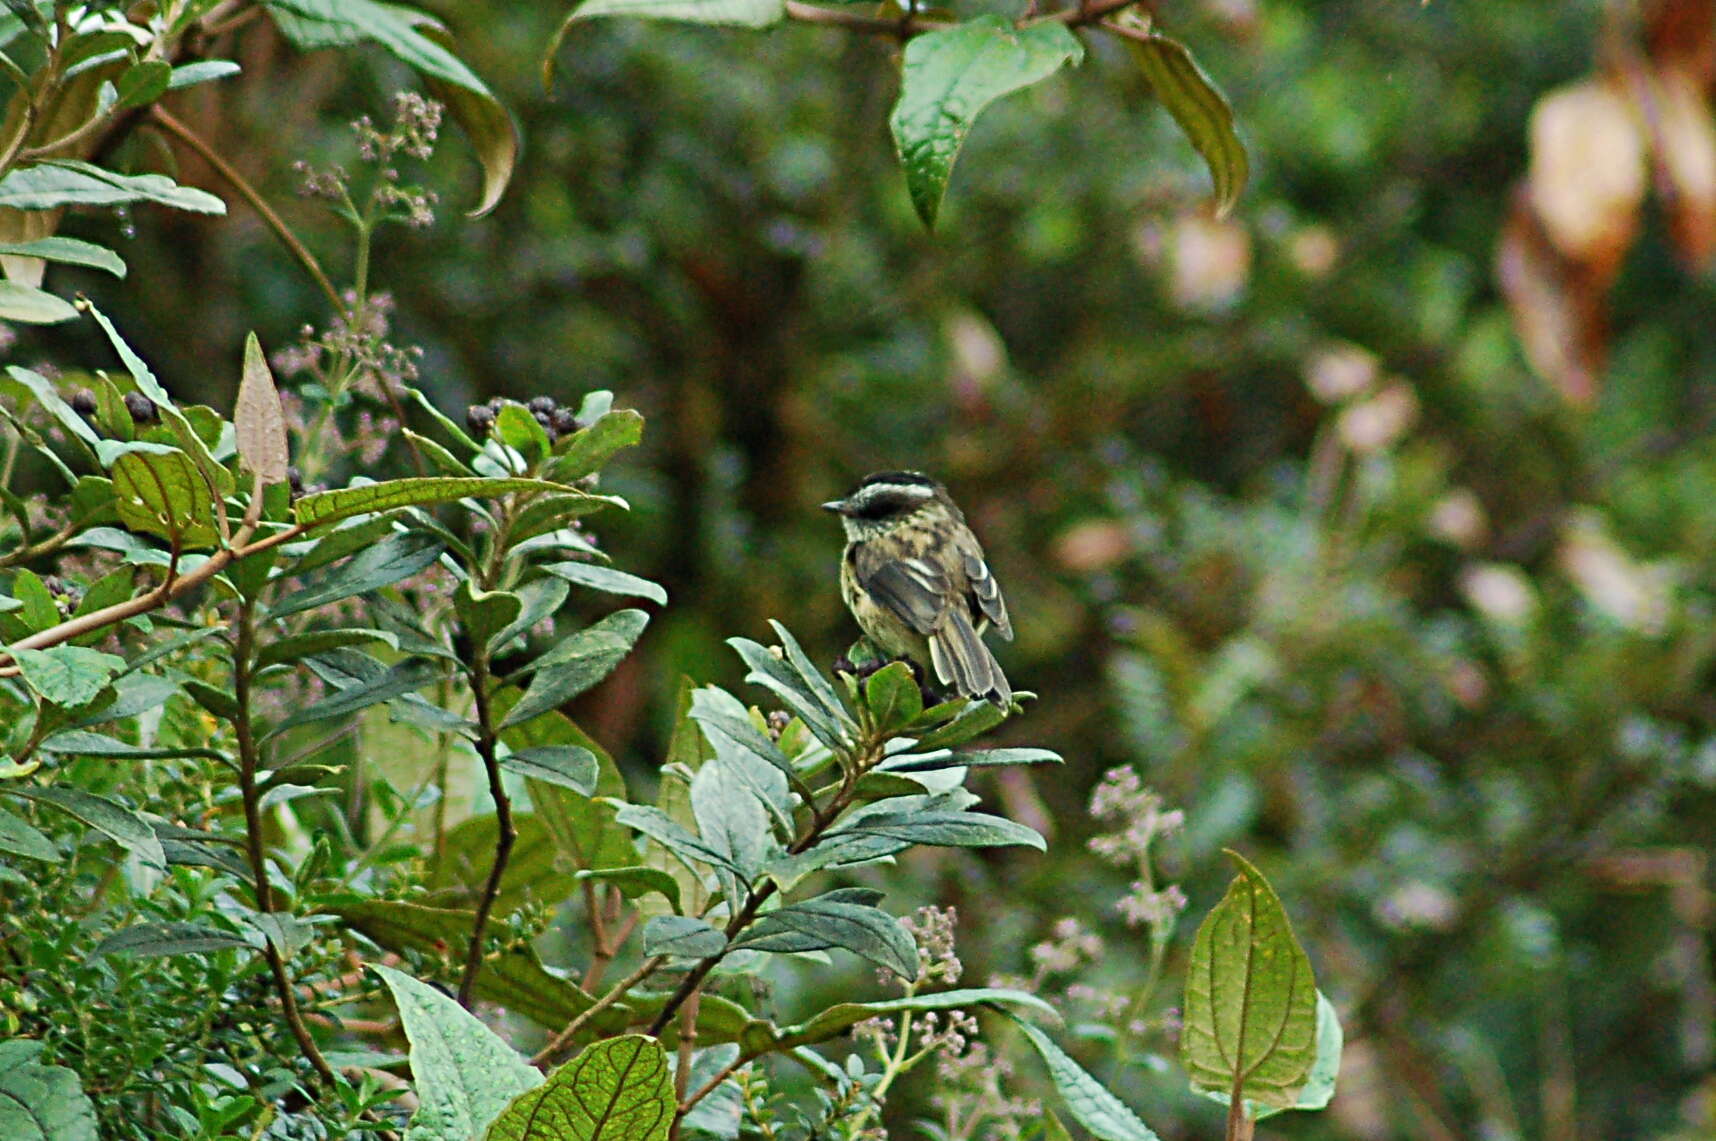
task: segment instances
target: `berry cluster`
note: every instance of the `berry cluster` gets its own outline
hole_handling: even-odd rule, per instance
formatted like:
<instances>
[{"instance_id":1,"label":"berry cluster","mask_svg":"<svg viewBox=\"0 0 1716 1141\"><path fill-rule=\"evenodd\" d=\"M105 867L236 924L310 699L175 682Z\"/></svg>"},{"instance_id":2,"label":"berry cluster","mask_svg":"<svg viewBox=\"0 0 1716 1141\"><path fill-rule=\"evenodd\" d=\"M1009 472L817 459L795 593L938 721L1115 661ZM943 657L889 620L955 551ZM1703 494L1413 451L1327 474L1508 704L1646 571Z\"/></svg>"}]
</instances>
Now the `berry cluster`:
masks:
<instances>
[{"instance_id":1,"label":"berry cluster","mask_svg":"<svg viewBox=\"0 0 1716 1141\"><path fill-rule=\"evenodd\" d=\"M159 416L157 407L153 401L139 392L132 391L123 395L123 402L133 421L138 424L151 424L157 422ZM95 395L90 389L79 389L71 398L70 403L74 411L87 419L95 415L98 410L98 403Z\"/></svg>"},{"instance_id":2,"label":"berry cluster","mask_svg":"<svg viewBox=\"0 0 1716 1141\"><path fill-rule=\"evenodd\" d=\"M575 432L584 426L577 418L572 408L558 404L552 397L540 395L530 399L524 406L542 426L552 442L556 441ZM511 401L503 397L496 397L483 404L472 405L467 408L465 418L468 429L480 438L490 433L502 408Z\"/></svg>"}]
</instances>

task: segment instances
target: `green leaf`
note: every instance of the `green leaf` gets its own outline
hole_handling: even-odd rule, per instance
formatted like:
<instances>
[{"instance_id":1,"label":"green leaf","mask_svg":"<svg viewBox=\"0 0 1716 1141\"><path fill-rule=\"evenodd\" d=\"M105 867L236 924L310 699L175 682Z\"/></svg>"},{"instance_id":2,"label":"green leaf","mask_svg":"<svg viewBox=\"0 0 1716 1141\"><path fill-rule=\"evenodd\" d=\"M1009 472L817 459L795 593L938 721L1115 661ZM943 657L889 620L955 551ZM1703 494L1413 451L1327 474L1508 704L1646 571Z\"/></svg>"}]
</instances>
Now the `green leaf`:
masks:
<instances>
[{"instance_id":1,"label":"green leaf","mask_svg":"<svg viewBox=\"0 0 1716 1141\"><path fill-rule=\"evenodd\" d=\"M1026 846L1044 850L1046 844L1036 830L1004 818L981 813L934 810L880 812L855 818L832 829L826 834L829 839L845 836L875 836L905 843L952 847Z\"/></svg>"},{"instance_id":2,"label":"green leaf","mask_svg":"<svg viewBox=\"0 0 1716 1141\"><path fill-rule=\"evenodd\" d=\"M43 650L18 649L10 652L27 686L46 702L65 708L82 706L95 699L126 666L124 658L91 649L62 644Z\"/></svg>"},{"instance_id":3,"label":"green leaf","mask_svg":"<svg viewBox=\"0 0 1716 1141\"><path fill-rule=\"evenodd\" d=\"M545 473L549 478L569 483L599 471L618 450L635 445L642 439L644 419L637 411L626 409L607 413L592 424L559 441L554 447L558 455L548 466Z\"/></svg>"},{"instance_id":4,"label":"green leaf","mask_svg":"<svg viewBox=\"0 0 1716 1141\"><path fill-rule=\"evenodd\" d=\"M522 601L517 594L507 591L479 591L474 589L471 580L465 579L456 586L453 593L454 607L464 630L474 644L487 644L496 633L508 627L522 611Z\"/></svg>"},{"instance_id":5,"label":"green leaf","mask_svg":"<svg viewBox=\"0 0 1716 1141\"><path fill-rule=\"evenodd\" d=\"M93 449L101 439L94 430L59 394L53 383L39 374L16 365L8 365L7 372L10 377L28 390L43 407L73 437L82 441Z\"/></svg>"},{"instance_id":6,"label":"green leaf","mask_svg":"<svg viewBox=\"0 0 1716 1141\"><path fill-rule=\"evenodd\" d=\"M575 1059L555 1071L543 1085L519 1096L490 1126L485 1141L665 1141L677 1108L666 1054L657 1040L629 1034L588 1045Z\"/></svg>"},{"instance_id":7,"label":"green leaf","mask_svg":"<svg viewBox=\"0 0 1716 1141\"><path fill-rule=\"evenodd\" d=\"M1283 1112L1288 1108L1300 1110L1318 1110L1326 1107L1334 1095L1344 1044L1344 1036L1334 1005L1319 991L1317 995L1317 1042L1316 1059L1292 1107L1266 1106L1247 1100L1245 1106L1248 1116L1256 1122ZM1225 1090L1205 1089L1200 1092L1207 1098L1225 1106L1229 1104L1230 1092Z\"/></svg>"},{"instance_id":8,"label":"green leaf","mask_svg":"<svg viewBox=\"0 0 1716 1141\"><path fill-rule=\"evenodd\" d=\"M543 576L524 583L514 590L521 601L521 611L511 623L493 635L489 642L489 649L497 650L516 637L522 636L540 623L556 614L564 603L571 588L562 580L549 576Z\"/></svg>"},{"instance_id":9,"label":"green leaf","mask_svg":"<svg viewBox=\"0 0 1716 1141\"><path fill-rule=\"evenodd\" d=\"M218 539L213 508L215 492L194 459L181 449L152 444L132 443L114 462L111 471L119 519L128 529L160 536L182 549L213 546Z\"/></svg>"},{"instance_id":10,"label":"green leaf","mask_svg":"<svg viewBox=\"0 0 1716 1141\"><path fill-rule=\"evenodd\" d=\"M892 916L875 907L823 897L786 905L762 916L735 940L734 947L773 952L797 952L834 948L848 950L910 981L916 979L920 963L913 940Z\"/></svg>"},{"instance_id":11,"label":"green leaf","mask_svg":"<svg viewBox=\"0 0 1716 1141\"><path fill-rule=\"evenodd\" d=\"M77 318L77 310L69 303L52 293L12 280L0 280L0 320L32 324L54 324Z\"/></svg>"},{"instance_id":12,"label":"green leaf","mask_svg":"<svg viewBox=\"0 0 1716 1141\"><path fill-rule=\"evenodd\" d=\"M1122 1101L1082 1068L1037 1027L1014 1017L1018 1029L1036 1049L1046 1064L1052 1081L1075 1119L1101 1141L1159 1141L1157 1135L1134 1114Z\"/></svg>"},{"instance_id":13,"label":"green leaf","mask_svg":"<svg viewBox=\"0 0 1716 1141\"><path fill-rule=\"evenodd\" d=\"M225 759L225 755L217 750L199 746L146 746L133 744L100 734L78 729L71 729L56 734L41 744L40 749L46 753L126 759L162 759L188 757L198 757L212 759ZM110 719L132 714L112 714L110 708L103 710L103 716ZM177 692L178 686L170 685L169 692Z\"/></svg>"},{"instance_id":14,"label":"green leaf","mask_svg":"<svg viewBox=\"0 0 1716 1141\"><path fill-rule=\"evenodd\" d=\"M1149 30L1141 19L1121 17L1115 21L1151 90L1204 159L1212 179L1217 217L1227 215L1242 193L1248 177L1248 156L1234 129L1234 115L1226 99L1182 44Z\"/></svg>"},{"instance_id":15,"label":"green leaf","mask_svg":"<svg viewBox=\"0 0 1716 1141\"><path fill-rule=\"evenodd\" d=\"M782 1049L815 1044L836 1037L858 1023L874 1017L909 1011L915 1012L984 1006L1000 1010L1015 1007L1031 1011L1056 1024L1061 1021L1058 1012L1045 1001L1030 993L1006 988L968 988L897 999L858 1003L841 1003L827 1009L802 1024L781 1028L774 1047Z\"/></svg>"},{"instance_id":16,"label":"green leaf","mask_svg":"<svg viewBox=\"0 0 1716 1141\"><path fill-rule=\"evenodd\" d=\"M989 767L1049 763L1063 763L1063 757L1049 750L1034 748L997 748L964 752L942 749L928 753L912 752L890 756L877 767L878 771L898 773L924 772L954 767Z\"/></svg>"},{"instance_id":17,"label":"green leaf","mask_svg":"<svg viewBox=\"0 0 1716 1141\"><path fill-rule=\"evenodd\" d=\"M532 664L535 673L528 690L502 722L503 727L519 724L562 705L604 679L632 648L650 618L644 611L627 609L617 612L566 638L547 651Z\"/></svg>"},{"instance_id":18,"label":"green leaf","mask_svg":"<svg viewBox=\"0 0 1716 1141\"><path fill-rule=\"evenodd\" d=\"M540 1085L542 1076L482 1022L440 991L393 968L373 963L369 965L391 991L410 1046L410 1062L419 1104L406 1129L407 1141L464 1141L492 1122L513 1098Z\"/></svg>"},{"instance_id":19,"label":"green leaf","mask_svg":"<svg viewBox=\"0 0 1716 1141\"><path fill-rule=\"evenodd\" d=\"M66 1067L42 1065L38 1060L44 1044L38 1040L0 1041L0 1135L11 1141L98 1141L97 1121L93 1104L84 1092L77 1072Z\"/></svg>"},{"instance_id":20,"label":"green leaf","mask_svg":"<svg viewBox=\"0 0 1716 1141\"><path fill-rule=\"evenodd\" d=\"M677 913L681 908L679 884L672 876L658 868L643 866L578 871L574 877L581 881L588 879L610 884L618 888L626 899L635 899L651 893L661 894Z\"/></svg>"},{"instance_id":21,"label":"green leaf","mask_svg":"<svg viewBox=\"0 0 1716 1141\"><path fill-rule=\"evenodd\" d=\"M267 484L283 483L288 480L289 448L283 409L275 382L256 335L253 331L246 338L243 366L233 416L237 454L244 466Z\"/></svg>"},{"instance_id":22,"label":"green leaf","mask_svg":"<svg viewBox=\"0 0 1716 1141\"><path fill-rule=\"evenodd\" d=\"M313 925L285 911L250 912L244 917L256 930L286 958L290 958L312 941L314 933Z\"/></svg>"},{"instance_id":23,"label":"green leaf","mask_svg":"<svg viewBox=\"0 0 1716 1141\"><path fill-rule=\"evenodd\" d=\"M78 789L51 787L13 787L13 792L60 809L107 836L144 866L157 874L165 869L166 861L160 842L151 826L141 815L112 800Z\"/></svg>"},{"instance_id":24,"label":"green leaf","mask_svg":"<svg viewBox=\"0 0 1716 1141\"><path fill-rule=\"evenodd\" d=\"M381 642L395 649L399 648L397 636L380 630L361 628L337 628L290 635L266 643L257 651L256 664L258 669L293 662L308 656L324 653L330 650L375 642Z\"/></svg>"},{"instance_id":25,"label":"green leaf","mask_svg":"<svg viewBox=\"0 0 1716 1141\"><path fill-rule=\"evenodd\" d=\"M530 779L568 789L587 797L594 794L599 772L599 762L595 755L587 749L574 746L543 746L514 752L501 760L501 767L505 770Z\"/></svg>"},{"instance_id":26,"label":"green leaf","mask_svg":"<svg viewBox=\"0 0 1716 1141\"><path fill-rule=\"evenodd\" d=\"M53 262L78 265L102 270L122 279L127 275L127 265L117 254L106 247L85 241L61 236L54 236L26 242L0 242L0 254L39 258Z\"/></svg>"},{"instance_id":27,"label":"green leaf","mask_svg":"<svg viewBox=\"0 0 1716 1141\"><path fill-rule=\"evenodd\" d=\"M409 7L372 0L267 0L265 5L282 34L303 50L345 45L366 41L374 42L421 73L476 144L484 169L484 189L475 214L487 213L497 203L506 186L516 160L517 141L504 110L480 79L449 48L451 38L433 17ZM449 102L449 93L462 93Z\"/></svg>"},{"instance_id":28,"label":"green leaf","mask_svg":"<svg viewBox=\"0 0 1716 1141\"><path fill-rule=\"evenodd\" d=\"M764 804L737 767L718 756L706 762L692 777L690 788L691 809L703 842L722 857L717 866L722 876L724 892L729 899L742 898L741 879L746 887L761 871L778 846L772 835Z\"/></svg>"},{"instance_id":29,"label":"green leaf","mask_svg":"<svg viewBox=\"0 0 1716 1141\"><path fill-rule=\"evenodd\" d=\"M769 623L777 635L786 664L792 669L805 691L815 698L829 717L838 723L848 720L850 715L828 678L818 669L788 629L778 621L770 618Z\"/></svg>"},{"instance_id":30,"label":"green leaf","mask_svg":"<svg viewBox=\"0 0 1716 1141\"><path fill-rule=\"evenodd\" d=\"M865 687L865 702L878 727L885 732L900 728L917 718L922 712L922 693L909 667L904 662L896 662L878 671L869 678Z\"/></svg>"},{"instance_id":31,"label":"green leaf","mask_svg":"<svg viewBox=\"0 0 1716 1141\"><path fill-rule=\"evenodd\" d=\"M301 590L273 604L269 611L271 617L278 618L377 590L423 571L440 557L443 548L435 537L419 533L396 533L362 549L350 562L313 582Z\"/></svg>"},{"instance_id":32,"label":"green leaf","mask_svg":"<svg viewBox=\"0 0 1716 1141\"><path fill-rule=\"evenodd\" d=\"M143 60L132 65L121 74L115 82L117 99L113 110L120 111L135 109L153 102L166 92L173 72L171 64L163 60Z\"/></svg>"},{"instance_id":33,"label":"green leaf","mask_svg":"<svg viewBox=\"0 0 1716 1141\"><path fill-rule=\"evenodd\" d=\"M933 224L956 158L975 117L994 100L1047 78L1064 65L1082 60L1083 48L1069 30L1059 22L1039 22L1017 30L997 15L983 15L956 25L922 34L908 42L903 55L900 96L889 120L915 209L926 225Z\"/></svg>"},{"instance_id":34,"label":"green leaf","mask_svg":"<svg viewBox=\"0 0 1716 1141\"><path fill-rule=\"evenodd\" d=\"M526 785L532 805L550 833L557 848L573 868L584 870L633 866L641 862L629 831L617 823L615 802L625 799L626 786L615 764L602 747L561 713L551 712L500 732L503 744L515 751L558 746L573 746L588 750L597 758L596 800L559 785L528 779ZM496 714L502 714L516 698L517 690L503 690L496 698Z\"/></svg>"},{"instance_id":35,"label":"green leaf","mask_svg":"<svg viewBox=\"0 0 1716 1141\"><path fill-rule=\"evenodd\" d=\"M586 0L567 16L548 43L541 61L542 80L545 88L551 87L556 56L574 24L582 19L609 16L625 16L686 22L715 26L764 27L783 21L785 14L785 0Z\"/></svg>"},{"instance_id":36,"label":"green leaf","mask_svg":"<svg viewBox=\"0 0 1716 1141\"><path fill-rule=\"evenodd\" d=\"M543 565L543 570L570 583L609 593L646 598L660 605L667 604L667 596L662 587L646 579L610 568L590 563L569 561Z\"/></svg>"},{"instance_id":37,"label":"green leaf","mask_svg":"<svg viewBox=\"0 0 1716 1141\"><path fill-rule=\"evenodd\" d=\"M849 732L845 718L832 718L792 668L780 657L756 642L743 638L729 638L728 642L750 669L745 680L771 690L827 748L838 750L849 745Z\"/></svg>"},{"instance_id":38,"label":"green leaf","mask_svg":"<svg viewBox=\"0 0 1716 1141\"><path fill-rule=\"evenodd\" d=\"M225 203L210 193L176 184L172 179L160 174L124 175L79 160L55 159L24 168L15 168L0 179L0 206L24 210L47 210L69 205L108 206L137 202L149 202L198 213L218 215L226 213Z\"/></svg>"},{"instance_id":39,"label":"green leaf","mask_svg":"<svg viewBox=\"0 0 1716 1141\"><path fill-rule=\"evenodd\" d=\"M494 912L497 916L507 915L533 900L557 904L573 892L575 882L564 861L559 858L559 847L546 822L536 813L514 815L516 838L495 899ZM446 890L452 900L463 906L474 906L484 889L492 866L499 832L497 818L492 812L463 820L446 834L444 859L437 863L429 882L432 888Z\"/></svg>"},{"instance_id":40,"label":"green leaf","mask_svg":"<svg viewBox=\"0 0 1716 1141\"><path fill-rule=\"evenodd\" d=\"M1183 1061L1195 1090L1216 1090L1266 1106L1292 1108L1316 1060L1316 989L1309 959L1296 940L1283 907L1264 877L1238 853L1227 851L1241 871L1222 900L1198 928L1188 965L1181 1046Z\"/></svg>"},{"instance_id":41,"label":"green leaf","mask_svg":"<svg viewBox=\"0 0 1716 1141\"><path fill-rule=\"evenodd\" d=\"M24 820L4 810L0 810L0 853L56 864L60 858L58 850L49 838Z\"/></svg>"},{"instance_id":42,"label":"green leaf","mask_svg":"<svg viewBox=\"0 0 1716 1141\"><path fill-rule=\"evenodd\" d=\"M347 716L378 704L407 696L435 681L440 675L436 669L416 659L401 663L377 675L342 688L309 705L297 709L269 730L266 737L272 737L298 726L322 720Z\"/></svg>"},{"instance_id":43,"label":"green leaf","mask_svg":"<svg viewBox=\"0 0 1716 1141\"><path fill-rule=\"evenodd\" d=\"M236 62L227 60L205 60L191 63L173 68L168 84L168 90L177 90L210 81L224 78L241 73L242 68Z\"/></svg>"},{"instance_id":44,"label":"green leaf","mask_svg":"<svg viewBox=\"0 0 1716 1141\"><path fill-rule=\"evenodd\" d=\"M358 485L299 497L294 506L294 518L300 524L318 526L352 516L469 498L493 497L520 492L565 492L559 485L541 480L512 478L425 476Z\"/></svg>"},{"instance_id":45,"label":"green leaf","mask_svg":"<svg viewBox=\"0 0 1716 1141\"><path fill-rule=\"evenodd\" d=\"M971 700L966 703L962 711L946 724L923 735L914 746L920 753L961 744L995 727L1006 719L1008 713L987 700Z\"/></svg>"},{"instance_id":46,"label":"green leaf","mask_svg":"<svg viewBox=\"0 0 1716 1141\"><path fill-rule=\"evenodd\" d=\"M251 948L252 944L241 936L207 926L184 922L152 922L133 925L115 932L102 940L91 952L91 958L119 954L136 957L165 956L218 951L236 948Z\"/></svg>"},{"instance_id":47,"label":"green leaf","mask_svg":"<svg viewBox=\"0 0 1716 1141\"><path fill-rule=\"evenodd\" d=\"M648 920L643 929L643 949L646 956L662 955L692 959L699 959L721 954L727 946L727 937L702 919L677 915L655 916Z\"/></svg>"},{"instance_id":48,"label":"green leaf","mask_svg":"<svg viewBox=\"0 0 1716 1141\"><path fill-rule=\"evenodd\" d=\"M725 745L751 754L777 770L808 800L811 793L789 759L775 742L756 727L745 708L735 697L720 688L711 686L692 691L689 715L699 726L712 745L720 752Z\"/></svg>"},{"instance_id":49,"label":"green leaf","mask_svg":"<svg viewBox=\"0 0 1716 1141\"><path fill-rule=\"evenodd\" d=\"M625 805L618 810L616 817L617 822L646 836L686 859L735 872L739 871L724 853L705 843L668 817L657 807L643 805Z\"/></svg>"}]
</instances>

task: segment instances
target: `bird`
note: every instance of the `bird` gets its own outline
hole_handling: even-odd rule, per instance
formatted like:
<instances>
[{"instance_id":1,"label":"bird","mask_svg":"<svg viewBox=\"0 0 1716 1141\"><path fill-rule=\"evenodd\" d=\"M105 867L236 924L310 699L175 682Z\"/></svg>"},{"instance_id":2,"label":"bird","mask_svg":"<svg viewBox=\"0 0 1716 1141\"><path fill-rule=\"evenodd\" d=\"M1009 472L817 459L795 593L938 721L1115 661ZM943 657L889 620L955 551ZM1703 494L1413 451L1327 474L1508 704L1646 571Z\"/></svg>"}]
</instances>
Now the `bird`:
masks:
<instances>
[{"instance_id":1,"label":"bird","mask_svg":"<svg viewBox=\"0 0 1716 1141\"><path fill-rule=\"evenodd\" d=\"M991 701L1004 709L1012 704L1012 690L1002 670L981 635L992 627L1008 641L1014 635L1005 602L978 540L942 483L917 471L883 471L866 476L848 496L821 505L840 516L846 540L840 571L842 597L863 633L886 657L910 661L933 672L936 682L957 696Z\"/></svg>"}]
</instances>

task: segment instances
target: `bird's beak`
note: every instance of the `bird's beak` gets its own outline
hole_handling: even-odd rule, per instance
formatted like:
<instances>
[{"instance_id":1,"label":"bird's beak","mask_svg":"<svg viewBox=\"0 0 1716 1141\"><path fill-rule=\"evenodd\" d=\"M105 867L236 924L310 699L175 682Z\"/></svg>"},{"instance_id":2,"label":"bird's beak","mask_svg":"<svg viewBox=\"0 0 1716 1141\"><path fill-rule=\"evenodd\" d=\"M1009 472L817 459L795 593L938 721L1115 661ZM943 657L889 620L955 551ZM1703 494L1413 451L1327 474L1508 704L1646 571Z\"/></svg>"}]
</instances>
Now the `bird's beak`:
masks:
<instances>
[{"instance_id":1,"label":"bird's beak","mask_svg":"<svg viewBox=\"0 0 1716 1141\"><path fill-rule=\"evenodd\" d=\"M847 513L848 509L848 500L840 499L835 500L822 503L821 507L825 510L843 515Z\"/></svg>"}]
</instances>

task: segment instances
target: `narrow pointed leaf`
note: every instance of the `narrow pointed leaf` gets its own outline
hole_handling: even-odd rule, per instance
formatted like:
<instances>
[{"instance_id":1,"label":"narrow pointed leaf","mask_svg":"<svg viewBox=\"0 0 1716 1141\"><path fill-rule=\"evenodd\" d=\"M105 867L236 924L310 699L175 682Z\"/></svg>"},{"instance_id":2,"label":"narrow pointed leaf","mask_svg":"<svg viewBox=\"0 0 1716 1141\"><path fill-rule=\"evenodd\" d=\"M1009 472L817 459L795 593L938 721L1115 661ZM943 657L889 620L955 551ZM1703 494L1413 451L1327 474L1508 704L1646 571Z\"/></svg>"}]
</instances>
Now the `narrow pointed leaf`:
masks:
<instances>
[{"instance_id":1,"label":"narrow pointed leaf","mask_svg":"<svg viewBox=\"0 0 1716 1141\"><path fill-rule=\"evenodd\" d=\"M283 409L275 382L256 335L252 332L246 339L243 367L233 417L237 452L244 466L268 484L282 483L288 479L289 449Z\"/></svg>"},{"instance_id":2,"label":"narrow pointed leaf","mask_svg":"<svg viewBox=\"0 0 1716 1141\"><path fill-rule=\"evenodd\" d=\"M1248 157L1234 129L1234 114L1226 99L1182 44L1148 30L1117 22L1152 92L1172 116L1205 161L1211 175L1217 216L1226 215L1237 201L1248 179Z\"/></svg>"},{"instance_id":3,"label":"narrow pointed leaf","mask_svg":"<svg viewBox=\"0 0 1716 1141\"><path fill-rule=\"evenodd\" d=\"M776 1048L786 1049L825 1041L843 1033L852 1026L873 1017L907 1011L929 1011L982 1006L1000 1010L1011 1008L1032 1012L1057 1025L1061 1021L1058 1012L1045 1001L1030 993L1004 988L970 988L897 999L858 1003L842 1003L829 1008L802 1024L781 1028Z\"/></svg>"},{"instance_id":4,"label":"narrow pointed leaf","mask_svg":"<svg viewBox=\"0 0 1716 1141\"><path fill-rule=\"evenodd\" d=\"M764 915L735 941L735 947L774 952L798 952L835 948L848 950L909 981L916 978L919 965L915 943L894 917L874 907L824 897L787 905Z\"/></svg>"},{"instance_id":5,"label":"narrow pointed leaf","mask_svg":"<svg viewBox=\"0 0 1716 1141\"><path fill-rule=\"evenodd\" d=\"M559 485L539 480L509 477L498 478L476 477L425 476L405 478L361 485L303 496L294 504L294 518L302 525L322 525L356 515L472 498L489 498L519 492L565 492Z\"/></svg>"},{"instance_id":6,"label":"narrow pointed leaf","mask_svg":"<svg viewBox=\"0 0 1716 1141\"><path fill-rule=\"evenodd\" d=\"M1128 1106L1082 1068L1040 1029L1015 1017L1015 1024L1041 1056L1057 1089L1075 1119L1101 1141L1159 1141L1157 1135L1134 1114Z\"/></svg>"},{"instance_id":7,"label":"narrow pointed leaf","mask_svg":"<svg viewBox=\"0 0 1716 1141\"><path fill-rule=\"evenodd\" d=\"M637 576L592 563L567 561L544 565L543 570L570 583L609 593L646 598L663 606L668 602L665 590L655 583Z\"/></svg>"}]
</instances>

